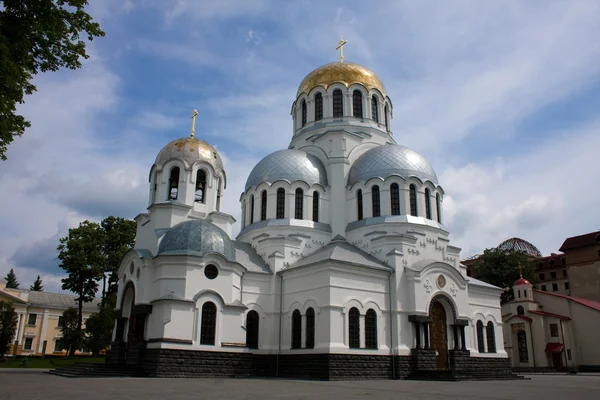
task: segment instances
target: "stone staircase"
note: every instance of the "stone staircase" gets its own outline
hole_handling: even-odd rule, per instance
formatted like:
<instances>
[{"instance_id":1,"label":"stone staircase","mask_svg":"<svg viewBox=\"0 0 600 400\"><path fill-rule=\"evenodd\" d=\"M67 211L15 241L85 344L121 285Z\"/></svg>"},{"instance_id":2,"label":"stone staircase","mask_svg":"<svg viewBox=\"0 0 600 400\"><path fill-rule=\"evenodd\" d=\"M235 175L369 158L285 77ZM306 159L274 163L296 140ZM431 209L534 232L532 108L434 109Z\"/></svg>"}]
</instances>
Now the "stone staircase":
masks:
<instances>
[{"instance_id":1,"label":"stone staircase","mask_svg":"<svg viewBox=\"0 0 600 400\"><path fill-rule=\"evenodd\" d=\"M512 373L507 375L500 375L496 372L487 372L483 370L475 372L461 373L456 371L442 370L432 370L430 371L420 371L409 374L405 379L410 380L435 381L446 381L485 380L514 380L529 379L520 375Z\"/></svg>"},{"instance_id":2,"label":"stone staircase","mask_svg":"<svg viewBox=\"0 0 600 400\"><path fill-rule=\"evenodd\" d=\"M146 375L142 369L136 366L99 364L89 363L76 363L69 366L59 367L46 372L48 374L71 378L86 377L145 377Z\"/></svg>"}]
</instances>

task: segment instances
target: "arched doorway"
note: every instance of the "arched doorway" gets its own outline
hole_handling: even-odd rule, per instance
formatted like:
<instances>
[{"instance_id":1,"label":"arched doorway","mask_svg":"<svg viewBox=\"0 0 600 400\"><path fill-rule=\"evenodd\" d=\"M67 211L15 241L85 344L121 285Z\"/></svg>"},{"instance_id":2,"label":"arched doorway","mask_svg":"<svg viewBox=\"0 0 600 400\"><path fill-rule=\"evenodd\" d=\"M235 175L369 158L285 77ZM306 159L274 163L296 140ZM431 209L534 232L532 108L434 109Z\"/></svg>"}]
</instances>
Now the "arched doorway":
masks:
<instances>
[{"instance_id":1,"label":"arched doorway","mask_svg":"<svg viewBox=\"0 0 600 400\"><path fill-rule=\"evenodd\" d=\"M252 310L247 313L246 324L246 346L250 349L258 349L259 345L259 315L256 311Z\"/></svg>"},{"instance_id":2,"label":"arched doorway","mask_svg":"<svg viewBox=\"0 0 600 400\"><path fill-rule=\"evenodd\" d=\"M431 342L431 347L437 351L436 364L436 369L441 370L448 370L448 346L447 323L447 316L445 308L441 302L436 300L432 304L430 308L431 326L430 324Z\"/></svg>"}]
</instances>

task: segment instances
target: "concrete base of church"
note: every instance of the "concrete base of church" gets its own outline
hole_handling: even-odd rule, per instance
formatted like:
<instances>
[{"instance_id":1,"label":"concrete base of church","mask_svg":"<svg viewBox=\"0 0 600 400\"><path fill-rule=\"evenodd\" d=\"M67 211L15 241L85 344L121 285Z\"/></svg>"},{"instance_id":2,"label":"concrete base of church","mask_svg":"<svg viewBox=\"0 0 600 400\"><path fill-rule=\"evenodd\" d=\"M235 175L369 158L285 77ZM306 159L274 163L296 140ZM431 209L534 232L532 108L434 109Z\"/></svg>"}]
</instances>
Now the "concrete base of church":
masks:
<instances>
[{"instance_id":1,"label":"concrete base of church","mask_svg":"<svg viewBox=\"0 0 600 400\"><path fill-rule=\"evenodd\" d=\"M163 349L139 349L139 364L148 376L155 377L274 377L321 380L394 379L414 378L419 379L434 379L441 371L435 371L435 352L430 349L414 349L410 356L353 355L345 354L303 354L267 355L261 354ZM449 354L449 370L442 372L452 380L483 379L507 379L513 377L508 358L484 358L470 357L469 351L451 350ZM118 364L118 357L114 357L112 348L106 362L110 364ZM126 364L130 365L130 360L125 360Z\"/></svg>"}]
</instances>

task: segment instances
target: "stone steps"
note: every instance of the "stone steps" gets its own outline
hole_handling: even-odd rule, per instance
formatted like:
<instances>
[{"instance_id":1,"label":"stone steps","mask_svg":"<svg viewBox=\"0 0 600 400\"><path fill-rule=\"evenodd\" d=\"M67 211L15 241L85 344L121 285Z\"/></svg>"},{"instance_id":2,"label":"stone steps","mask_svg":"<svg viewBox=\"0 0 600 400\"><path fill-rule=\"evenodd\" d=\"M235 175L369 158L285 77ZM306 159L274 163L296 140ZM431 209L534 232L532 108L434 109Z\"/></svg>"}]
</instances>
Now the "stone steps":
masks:
<instances>
[{"instance_id":1,"label":"stone steps","mask_svg":"<svg viewBox=\"0 0 600 400\"><path fill-rule=\"evenodd\" d=\"M141 368L134 366L124 366L101 364L91 364L77 363L69 366L61 367L45 372L48 374L71 378L82 377L142 377L147 376Z\"/></svg>"}]
</instances>

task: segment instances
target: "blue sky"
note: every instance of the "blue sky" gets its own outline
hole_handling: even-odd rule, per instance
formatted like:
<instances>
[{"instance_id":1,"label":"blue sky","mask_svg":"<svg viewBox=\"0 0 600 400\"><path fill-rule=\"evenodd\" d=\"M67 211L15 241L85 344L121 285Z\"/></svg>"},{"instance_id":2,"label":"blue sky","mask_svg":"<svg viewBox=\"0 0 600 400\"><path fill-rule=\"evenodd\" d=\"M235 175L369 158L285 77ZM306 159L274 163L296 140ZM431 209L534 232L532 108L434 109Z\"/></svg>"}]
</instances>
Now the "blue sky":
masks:
<instances>
[{"instance_id":1,"label":"blue sky","mask_svg":"<svg viewBox=\"0 0 600 400\"><path fill-rule=\"evenodd\" d=\"M462 248L465 258L514 235L529 240L545 254L556 252L566 237L600 229L600 171L597 167L600 129L600 1L378 1L220 0L91 0L89 10L107 34L89 44L90 57L81 70L39 75L34 79L39 89L18 109L32 121L32 127L9 147L8 161L0 163L0 275L14 267L24 288L40 273L50 291L58 289L62 273L55 258L58 239L83 220L113 215L132 217L145 210L148 190L147 174L159 149L172 139L189 135L191 110L198 108L197 135L217 147L224 158L229 179L223 209L239 219L239 195L250 169L266 154L288 146L292 131L290 109L300 82L312 69L337 59L335 47L341 36L347 41L344 58L374 70L385 84L394 106L393 127L395 140L422 153L433 165L447 194L443 205L453 244Z\"/></svg>"}]
</instances>

